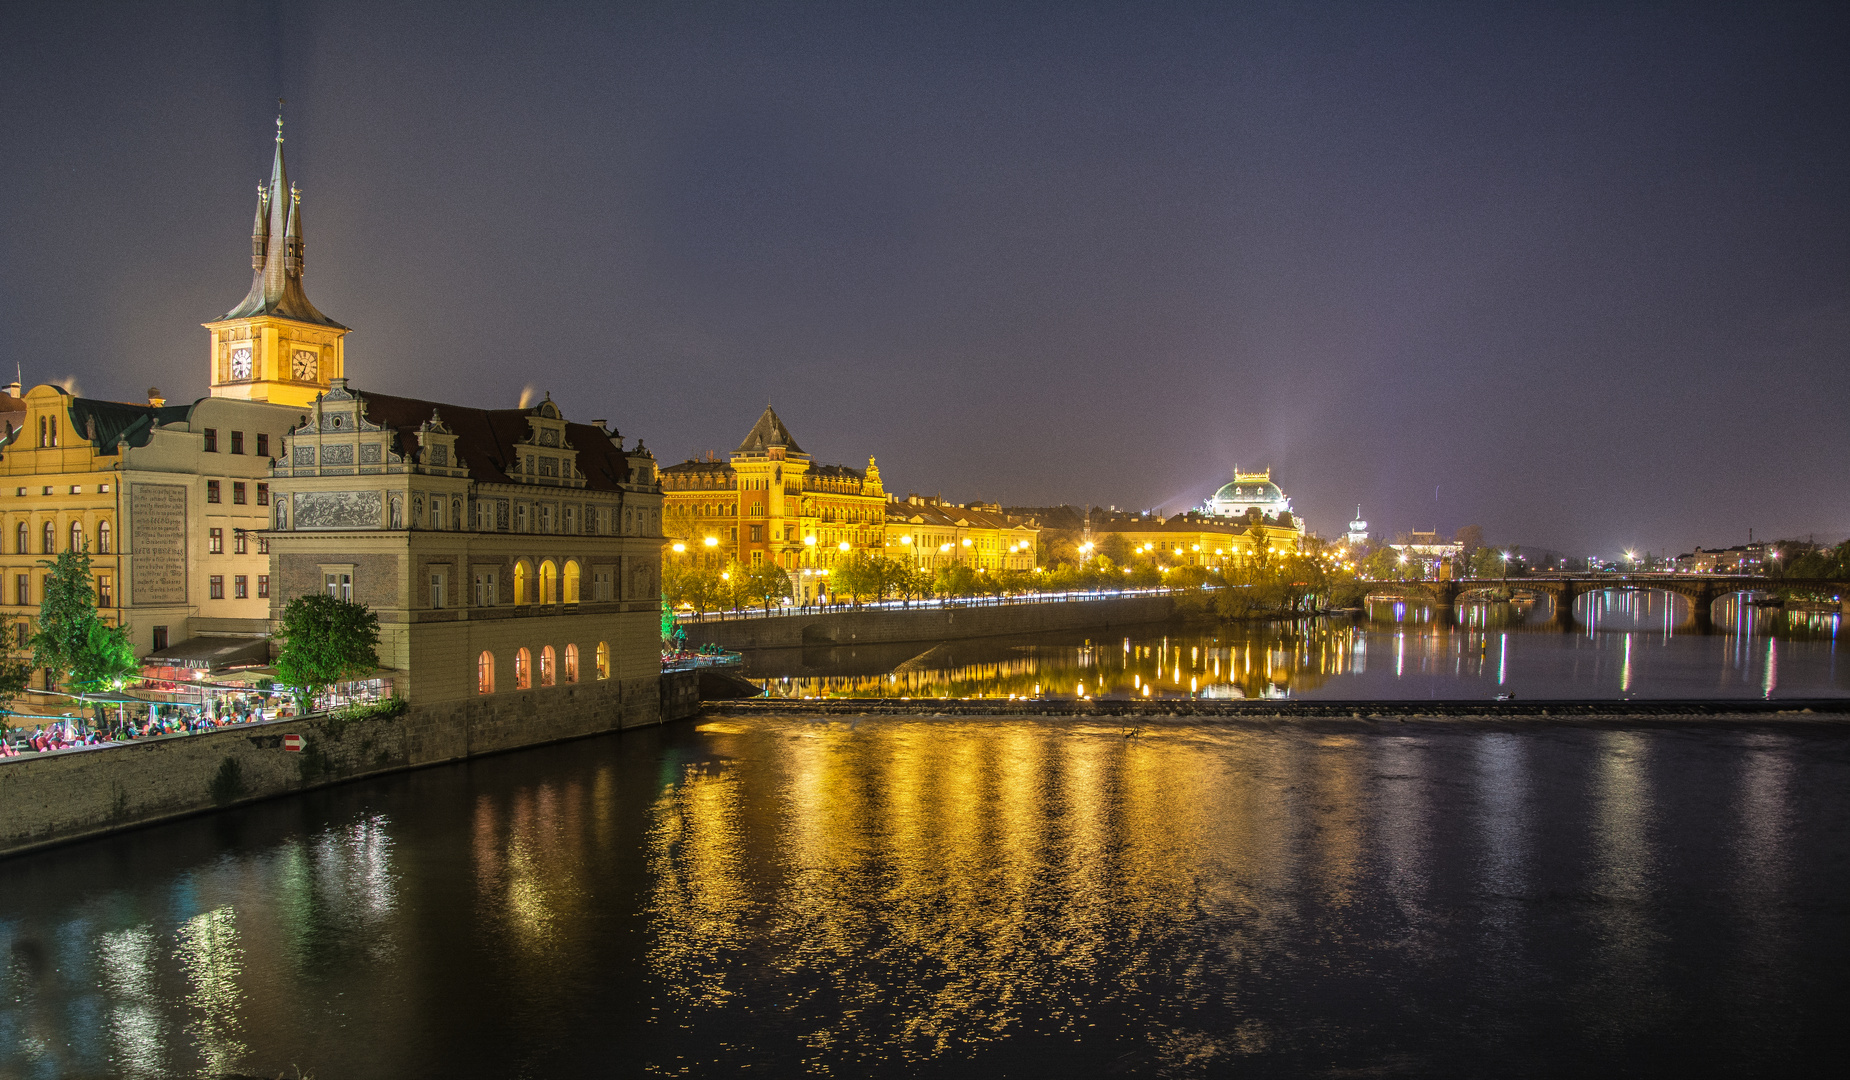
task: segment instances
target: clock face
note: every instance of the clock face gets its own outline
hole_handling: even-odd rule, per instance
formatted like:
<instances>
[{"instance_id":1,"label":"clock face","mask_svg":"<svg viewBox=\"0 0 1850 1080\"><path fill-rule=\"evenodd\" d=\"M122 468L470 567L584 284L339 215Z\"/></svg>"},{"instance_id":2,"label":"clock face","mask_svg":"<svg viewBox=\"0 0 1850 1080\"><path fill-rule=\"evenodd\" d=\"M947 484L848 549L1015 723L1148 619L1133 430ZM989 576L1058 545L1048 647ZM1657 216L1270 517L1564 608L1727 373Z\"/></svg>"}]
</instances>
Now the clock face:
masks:
<instances>
[{"instance_id":1,"label":"clock face","mask_svg":"<svg viewBox=\"0 0 1850 1080\"><path fill-rule=\"evenodd\" d=\"M316 381L318 377L318 356L316 352L309 350L294 350L292 361L292 372L295 379L302 381Z\"/></svg>"},{"instance_id":2,"label":"clock face","mask_svg":"<svg viewBox=\"0 0 1850 1080\"><path fill-rule=\"evenodd\" d=\"M231 351L229 377L235 380L242 380L251 378L251 365L252 353L249 347L241 347Z\"/></svg>"}]
</instances>

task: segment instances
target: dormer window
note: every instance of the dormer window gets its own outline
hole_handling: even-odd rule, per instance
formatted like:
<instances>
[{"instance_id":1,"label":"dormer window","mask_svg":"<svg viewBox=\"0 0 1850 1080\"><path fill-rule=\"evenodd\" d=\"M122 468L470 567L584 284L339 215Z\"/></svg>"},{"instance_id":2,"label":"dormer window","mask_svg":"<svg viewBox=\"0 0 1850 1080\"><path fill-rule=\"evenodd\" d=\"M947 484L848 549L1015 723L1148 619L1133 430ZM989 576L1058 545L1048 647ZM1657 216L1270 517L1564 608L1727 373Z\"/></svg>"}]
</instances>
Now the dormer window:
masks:
<instances>
[{"instance_id":1,"label":"dormer window","mask_svg":"<svg viewBox=\"0 0 1850 1080\"><path fill-rule=\"evenodd\" d=\"M560 434L559 430L547 428L539 431L539 441L540 445L550 447L558 447L560 444Z\"/></svg>"},{"instance_id":2,"label":"dormer window","mask_svg":"<svg viewBox=\"0 0 1850 1080\"><path fill-rule=\"evenodd\" d=\"M447 468L449 461L449 452L447 446L439 444L431 447L429 452L431 465Z\"/></svg>"}]
</instances>

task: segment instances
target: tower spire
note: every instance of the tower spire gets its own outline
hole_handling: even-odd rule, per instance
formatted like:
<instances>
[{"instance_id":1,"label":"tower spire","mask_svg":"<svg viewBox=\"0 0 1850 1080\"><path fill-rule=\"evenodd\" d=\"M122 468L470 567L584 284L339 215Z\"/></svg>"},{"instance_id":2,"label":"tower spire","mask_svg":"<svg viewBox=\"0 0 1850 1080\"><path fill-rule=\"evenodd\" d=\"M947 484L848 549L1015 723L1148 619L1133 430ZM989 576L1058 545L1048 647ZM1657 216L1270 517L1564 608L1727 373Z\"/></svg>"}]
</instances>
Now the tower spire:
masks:
<instances>
[{"instance_id":1,"label":"tower spire","mask_svg":"<svg viewBox=\"0 0 1850 1080\"><path fill-rule=\"evenodd\" d=\"M299 190L289 182L284 151L283 118L279 111L276 121L271 177L260 193L252 240L253 283L247 297L223 317L229 319L270 315L329 326L340 326L317 310L307 298L302 285L304 237L302 231Z\"/></svg>"}]
</instances>

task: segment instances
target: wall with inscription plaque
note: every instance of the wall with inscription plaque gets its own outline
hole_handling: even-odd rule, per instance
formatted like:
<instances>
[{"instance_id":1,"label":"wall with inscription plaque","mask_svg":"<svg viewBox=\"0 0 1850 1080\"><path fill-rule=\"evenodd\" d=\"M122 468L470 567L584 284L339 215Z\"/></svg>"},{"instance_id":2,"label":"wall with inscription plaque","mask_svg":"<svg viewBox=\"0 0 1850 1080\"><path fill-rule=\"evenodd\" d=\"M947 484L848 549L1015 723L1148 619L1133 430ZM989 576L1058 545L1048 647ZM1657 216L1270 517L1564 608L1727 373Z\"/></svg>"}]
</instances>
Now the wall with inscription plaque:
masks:
<instances>
[{"instance_id":1,"label":"wall with inscription plaque","mask_svg":"<svg viewBox=\"0 0 1850 1080\"><path fill-rule=\"evenodd\" d=\"M183 604L187 602L188 561L187 554L187 517L188 487L180 485L134 483L130 485L129 501L132 604L139 605Z\"/></svg>"}]
</instances>

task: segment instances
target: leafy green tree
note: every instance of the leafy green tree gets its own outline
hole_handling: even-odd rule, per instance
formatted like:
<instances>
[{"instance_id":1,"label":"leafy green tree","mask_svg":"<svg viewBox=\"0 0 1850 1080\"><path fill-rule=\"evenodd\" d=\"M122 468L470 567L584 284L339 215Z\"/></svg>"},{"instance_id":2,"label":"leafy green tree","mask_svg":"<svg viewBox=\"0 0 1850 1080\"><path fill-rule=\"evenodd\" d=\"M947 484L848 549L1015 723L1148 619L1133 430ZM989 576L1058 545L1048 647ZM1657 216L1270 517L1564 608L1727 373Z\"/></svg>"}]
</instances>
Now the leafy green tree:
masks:
<instances>
[{"instance_id":1,"label":"leafy green tree","mask_svg":"<svg viewBox=\"0 0 1850 1080\"><path fill-rule=\"evenodd\" d=\"M74 692L87 693L118 689L139 675L139 667L125 630L103 621L96 606L88 551L73 549L40 563L51 570L46 580L45 596L40 608L38 632L32 638L35 665L49 669ZM0 695L6 692L0 683Z\"/></svg>"},{"instance_id":2,"label":"leafy green tree","mask_svg":"<svg viewBox=\"0 0 1850 1080\"><path fill-rule=\"evenodd\" d=\"M279 636L283 644L275 665L284 682L295 688L308 703L332 684L369 674L378 667L379 622L376 614L363 604L318 593L294 597L283 610Z\"/></svg>"},{"instance_id":3,"label":"leafy green tree","mask_svg":"<svg viewBox=\"0 0 1850 1080\"><path fill-rule=\"evenodd\" d=\"M25 691L29 684L32 668L28 663L8 657L0 657L0 709L5 709L17 695Z\"/></svg>"},{"instance_id":4,"label":"leafy green tree","mask_svg":"<svg viewBox=\"0 0 1850 1080\"><path fill-rule=\"evenodd\" d=\"M767 562L750 567L745 573L744 594L752 603L762 604L767 613L773 603L793 596L789 575L772 563Z\"/></svg>"}]
</instances>

